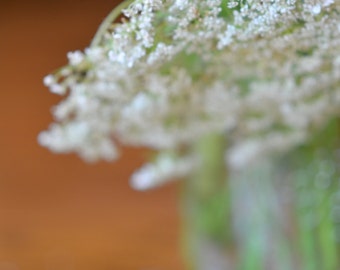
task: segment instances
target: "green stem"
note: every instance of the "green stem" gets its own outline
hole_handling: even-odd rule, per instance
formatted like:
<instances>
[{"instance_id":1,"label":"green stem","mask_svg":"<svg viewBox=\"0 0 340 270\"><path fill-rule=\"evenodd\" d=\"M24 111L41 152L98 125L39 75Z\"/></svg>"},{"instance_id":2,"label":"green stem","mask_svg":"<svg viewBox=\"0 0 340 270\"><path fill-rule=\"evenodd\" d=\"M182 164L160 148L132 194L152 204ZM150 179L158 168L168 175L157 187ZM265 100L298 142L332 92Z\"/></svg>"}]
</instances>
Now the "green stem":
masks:
<instances>
[{"instance_id":1,"label":"green stem","mask_svg":"<svg viewBox=\"0 0 340 270\"><path fill-rule=\"evenodd\" d=\"M220 269L223 270L231 262L224 261L226 258L225 254L227 248L231 246L232 241L230 215L230 200L226 169L224 161L224 157L226 144L224 136L213 134L205 137L198 142L194 150L201 158L201 163L197 171L193 177L185 182L184 193L184 215L185 229L184 233L185 241L185 251L187 264L187 269L194 270ZM217 268L213 268L212 263L218 264ZM221 261L217 260L221 257Z\"/></svg>"},{"instance_id":2,"label":"green stem","mask_svg":"<svg viewBox=\"0 0 340 270\"><path fill-rule=\"evenodd\" d=\"M291 192L282 181L278 181L281 176L277 168L275 159L261 162L255 166L251 166L241 172L234 172L231 179L232 185L233 209L233 218L237 225L236 235L238 252L238 270L289 270L294 269L294 259L290 244L289 230L288 228L289 218L288 205L284 203L284 196Z\"/></svg>"},{"instance_id":3,"label":"green stem","mask_svg":"<svg viewBox=\"0 0 340 270\"><path fill-rule=\"evenodd\" d=\"M299 168L295 174L293 183L296 187L296 214L299 227L299 239L301 254L301 270L316 270L320 269L331 270L335 270L340 269L338 257L339 255L339 243L336 242L336 233L338 225L332 218L332 209L337 206L331 200L339 190L339 184L338 179L339 175L338 158L336 152L339 147L339 120L335 119L326 125L326 128L318 134L306 145L293 154L295 161L295 165Z\"/></svg>"},{"instance_id":4,"label":"green stem","mask_svg":"<svg viewBox=\"0 0 340 270\"><path fill-rule=\"evenodd\" d=\"M294 269L305 270L340 270L340 245L339 241L340 231L340 185L339 181L340 169L336 151L339 147L338 142L338 121L332 122L312 140L289 155L273 157L269 160L264 159L240 171L229 171L227 176L224 157L226 146L225 138L220 135L209 135L199 141L194 150L201 159L201 165L192 178L185 182L184 197L185 244L188 270L290 270Z\"/></svg>"},{"instance_id":5,"label":"green stem","mask_svg":"<svg viewBox=\"0 0 340 270\"><path fill-rule=\"evenodd\" d=\"M102 41L105 34L110 28L115 20L121 15L122 10L128 7L134 0L125 0L116 7L110 13L104 20L101 24L92 41L90 47L95 47L99 46Z\"/></svg>"}]
</instances>

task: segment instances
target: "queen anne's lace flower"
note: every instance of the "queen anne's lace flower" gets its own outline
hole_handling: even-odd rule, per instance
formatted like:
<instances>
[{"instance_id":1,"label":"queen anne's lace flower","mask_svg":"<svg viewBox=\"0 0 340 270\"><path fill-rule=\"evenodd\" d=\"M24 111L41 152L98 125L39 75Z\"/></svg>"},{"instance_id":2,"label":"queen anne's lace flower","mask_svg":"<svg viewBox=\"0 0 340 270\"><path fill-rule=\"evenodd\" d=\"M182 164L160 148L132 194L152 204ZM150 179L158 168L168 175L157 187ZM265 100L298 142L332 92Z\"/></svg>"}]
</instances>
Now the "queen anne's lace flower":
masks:
<instances>
[{"instance_id":1,"label":"queen anne's lace flower","mask_svg":"<svg viewBox=\"0 0 340 270\"><path fill-rule=\"evenodd\" d=\"M58 124L53 124L50 129L39 136L40 143L57 152L77 151L84 158L91 161L100 158L112 160L118 156L113 138L125 144L147 146L162 151L172 151L185 158L182 150L210 132L226 134L229 146L226 152L226 159L230 166L239 168L259 157L274 151L286 151L308 139L310 134L319 129L332 118L340 114L340 3L336 0L266 0L262 1L194 0L135 0L123 13L129 19L110 28L102 35L101 40L94 44L83 53L78 51L68 54L70 64L44 79L45 84L56 94L68 94L66 99L58 105L54 112ZM163 179L189 173L194 163L186 160L187 168L180 168L161 161L143 168L139 174L141 180L151 173L157 185L165 174ZM134 186L143 186L135 183L138 177L133 175Z\"/></svg>"}]
</instances>

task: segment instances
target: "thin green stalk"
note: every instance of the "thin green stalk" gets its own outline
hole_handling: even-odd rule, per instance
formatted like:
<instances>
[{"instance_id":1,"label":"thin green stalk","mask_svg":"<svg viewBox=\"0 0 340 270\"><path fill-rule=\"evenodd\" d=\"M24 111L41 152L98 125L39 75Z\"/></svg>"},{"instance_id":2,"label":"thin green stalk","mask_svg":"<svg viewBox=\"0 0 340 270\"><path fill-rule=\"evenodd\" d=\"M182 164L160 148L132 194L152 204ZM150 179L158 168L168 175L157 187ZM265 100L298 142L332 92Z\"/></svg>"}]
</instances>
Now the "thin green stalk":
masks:
<instances>
[{"instance_id":1,"label":"thin green stalk","mask_svg":"<svg viewBox=\"0 0 340 270\"><path fill-rule=\"evenodd\" d=\"M125 0L116 7L111 12L104 20L101 24L92 41L90 45L90 47L95 47L99 46L102 41L103 37L108 30L112 25L115 20L121 15L122 10L128 7L134 0Z\"/></svg>"}]
</instances>

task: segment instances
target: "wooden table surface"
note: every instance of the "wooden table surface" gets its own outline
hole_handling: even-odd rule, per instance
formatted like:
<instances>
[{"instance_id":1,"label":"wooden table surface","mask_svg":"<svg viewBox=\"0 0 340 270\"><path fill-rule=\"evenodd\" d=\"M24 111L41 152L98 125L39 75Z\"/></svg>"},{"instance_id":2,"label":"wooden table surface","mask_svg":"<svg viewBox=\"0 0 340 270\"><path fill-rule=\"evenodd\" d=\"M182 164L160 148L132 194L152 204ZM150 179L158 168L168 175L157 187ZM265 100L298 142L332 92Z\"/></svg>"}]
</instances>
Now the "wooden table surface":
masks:
<instances>
[{"instance_id":1,"label":"wooden table surface","mask_svg":"<svg viewBox=\"0 0 340 270\"><path fill-rule=\"evenodd\" d=\"M36 138L39 132L45 129L52 120L50 109L60 99L49 92L42 84L42 77L54 69L66 63L66 53L71 50L82 49L88 45L100 22L118 2L113 0L39 0L1 0L0 5L0 270L177 270L181 269L179 250L179 229L177 197L178 187L174 184L144 193L133 191L128 184L128 178L132 171L143 163L147 152L140 149L125 149L121 160L115 163L100 162L94 165L86 164L74 155L55 155L37 145Z\"/></svg>"}]
</instances>

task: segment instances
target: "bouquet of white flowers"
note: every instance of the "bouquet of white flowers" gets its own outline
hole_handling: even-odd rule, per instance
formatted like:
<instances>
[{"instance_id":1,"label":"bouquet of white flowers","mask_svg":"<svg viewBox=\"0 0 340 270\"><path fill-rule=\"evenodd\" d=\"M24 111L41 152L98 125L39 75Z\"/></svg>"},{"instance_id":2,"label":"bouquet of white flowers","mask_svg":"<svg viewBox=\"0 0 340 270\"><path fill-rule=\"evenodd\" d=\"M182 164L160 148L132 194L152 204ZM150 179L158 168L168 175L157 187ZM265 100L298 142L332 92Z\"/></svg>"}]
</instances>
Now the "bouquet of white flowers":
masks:
<instances>
[{"instance_id":1,"label":"bouquet of white flowers","mask_svg":"<svg viewBox=\"0 0 340 270\"><path fill-rule=\"evenodd\" d=\"M39 136L40 143L56 152L76 152L88 162L99 159L114 160L120 155L116 143L151 147L159 153L131 177L132 186L143 191L175 178L186 178L183 197L184 234L188 269L209 270L239 269L244 270L340 270L340 173L339 158L340 136L340 2L336 0L137 0L127 0L113 10L100 27L90 46L84 52L76 51L68 54L69 64L43 80L53 93L68 95L54 110L56 123ZM119 16L123 16L121 23L114 23Z\"/></svg>"}]
</instances>

